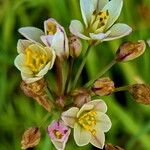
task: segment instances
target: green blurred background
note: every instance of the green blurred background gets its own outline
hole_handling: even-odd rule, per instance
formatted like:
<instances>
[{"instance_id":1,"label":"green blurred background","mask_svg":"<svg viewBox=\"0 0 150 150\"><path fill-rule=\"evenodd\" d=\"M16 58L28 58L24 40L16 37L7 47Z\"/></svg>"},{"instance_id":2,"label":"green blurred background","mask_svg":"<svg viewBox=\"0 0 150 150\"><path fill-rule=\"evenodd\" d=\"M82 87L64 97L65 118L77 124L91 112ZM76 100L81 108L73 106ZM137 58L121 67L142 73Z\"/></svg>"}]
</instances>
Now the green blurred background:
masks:
<instances>
[{"instance_id":1,"label":"green blurred background","mask_svg":"<svg viewBox=\"0 0 150 150\"><path fill-rule=\"evenodd\" d=\"M79 0L0 0L0 150L20 150L20 143L22 134L26 128L40 124L41 120L45 116L46 112L32 100L24 95L20 88L20 80L21 82L20 72L15 68L13 63L14 59L17 54L16 48L17 40L22 37L18 33L18 28L25 26L34 26L43 29L43 21L51 17L55 18L57 21L65 27L67 32L69 33L68 28L71 19L81 19L79 4ZM123 147L127 150L150 150L150 106L139 105L135 103L128 93L122 92L103 98L108 105L108 112L113 124L111 130L106 135L106 141ZM89 79L93 77L106 65L111 61L117 48L122 42L130 40L135 41L139 39L147 40L150 36L150 0L124 0L124 7L118 22L123 22L129 24L133 29L133 33L127 37L122 39L104 43L93 48L88 59L87 64L82 75L86 76ZM150 85L150 48L147 46L146 52L140 58L128 63L121 63L116 65L107 73L115 82L117 87L118 86L126 85L137 82L138 79ZM45 127L51 122L50 118L42 129L42 140L35 150L46 150L54 149L47 134L45 134ZM73 141L69 141L67 148L67 150L77 149ZM77 148L80 149L94 149L90 146Z\"/></svg>"}]
</instances>

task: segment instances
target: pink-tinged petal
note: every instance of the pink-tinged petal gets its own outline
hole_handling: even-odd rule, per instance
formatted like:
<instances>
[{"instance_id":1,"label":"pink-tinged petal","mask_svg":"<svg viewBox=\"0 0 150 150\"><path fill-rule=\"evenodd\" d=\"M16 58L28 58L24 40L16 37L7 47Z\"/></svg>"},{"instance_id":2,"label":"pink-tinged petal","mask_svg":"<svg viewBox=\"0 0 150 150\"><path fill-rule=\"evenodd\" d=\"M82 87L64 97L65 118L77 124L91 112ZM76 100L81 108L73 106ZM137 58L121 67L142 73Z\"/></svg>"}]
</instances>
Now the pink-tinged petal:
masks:
<instances>
[{"instance_id":1,"label":"pink-tinged petal","mask_svg":"<svg viewBox=\"0 0 150 150\"><path fill-rule=\"evenodd\" d=\"M33 42L37 42L42 43L41 39L40 38L43 34L44 36L44 32L41 30L37 28L33 27L23 27L18 30L21 35L22 35L29 40L31 40Z\"/></svg>"},{"instance_id":2,"label":"pink-tinged petal","mask_svg":"<svg viewBox=\"0 0 150 150\"><path fill-rule=\"evenodd\" d=\"M93 13L95 9L94 6L94 1L92 0L80 0L80 4L82 16L85 24L87 28L88 26L89 22L90 23L92 16Z\"/></svg>"},{"instance_id":3,"label":"pink-tinged petal","mask_svg":"<svg viewBox=\"0 0 150 150\"><path fill-rule=\"evenodd\" d=\"M89 40L91 39L83 34L84 30L84 27L80 21L76 20L72 20L70 26L69 27L70 31L73 35L77 35L75 36L82 38L80 39Z\"/></svg>"},{"instance_id":4,"label":"pink-tinged petal","mask_svg":"<svg viewBox=\"0 0 150 150\"><path fill-rule=\"evenodd\" d=\"M79 110L80 109L76 107L72 107L74 108L71 108L68 110L64 112L63 112L61 117L64 122L69 126L73 128L75 123L77 114Z\"/></svg>"},{"instance_id":5,"label":"pink-tinged petal","mask_svg":"<svg viewBox=\"0 0 150 150\"><path fill-rule=\"evenodd\" d=\"M107 34L103 33L93 34L95 33L90 33L90 37L94 40L102 40L106 38L107 36Z\"/></svg>"},{"instance_id":6,"label":"pink-tinged petal","mask_svg":"<svg viewBox=\"0 0 150 150\"><path fill-rule=\"evenodd\" d=\"M87 131L83 128L77 123L75 123L74 128L74 137L75 141L78 146L83 146L88 144L91 138L91 133L88 131Z\"/></svg>"},{"instance_id":7,"label":"pink-tinged petal","mask_svg":"<svg viewBox=\"0 0 150 150\"><path fill-rule=\"evenodd\" d=\"M17 45L17 49L18 53L24 53L25 49L32 44L34 43L28 40L20 39L19 38Z\"/></svg>"},{"instance_id":8,"label":"pink-tinged petal","mask_svg":"<svg viewBox=\"0 0 150 150\"><path fill-rule=\"evenodd\" d=\"M106 30L114 24L114 23L118 18L121 12L123 4L123 0L112 0L110 1L106 4L102 10L103 11L107 11L108 9L109 15L108 21L105 28Z\"/></svg>"},{"instance_id":9,"label":"pink-tinged petal","mask_svg":"<svg viewBox=\"0 0 150 150\"><path fill-rule=\"evenodd\" d=\"M97 120L96 127L95 127L97 131L98 127L101 131L105 132L108 132L110 129L112 125L112 124L109 118L106 114L99 112L97 112L96 119Z\"/></svg>"},{"instance_id":10,"label":"pink-tinged petal","mask_svg":"<svg viewBox=\"0 0 150 150\"><path fill-rule=\"evenodd\" d=\"M90 143L96 147L102 149L103 149L105 141L105 136L103 132L99 129L98 130L97 128L96 133L95 135L91 135Z\"/></svg>"},{"instance_id":11,"label":"pink-tinged petal","mask_svg":"<svg viewBox=\"0 0 150 150\"><path fill-rule=\"evenodd\" d=\"M49 47L51 47L52 42L54 35L45 35L41 36L41 39L44 44Z\"/></svg>"},{"instance_id":12,"label":"pink-tinged petal","mask_svg":"<svg viewBox=\"0 0 150 150\"><path fill-rule=\"evenodd\" d=\"M85 112L88 111L92 110L94 107L94 105L87 103L83 105L77 114L77 118L79 118L81 114L85 111Z\"/></svg>"},{"instance_id":13,"label":"pink-tinged petal","mask_svg":"<svg viewBox=\"0 0 150 150\"><path fill-rule=\"evenodd\" d=\"M106 111L107 113L107 105L106 104L103 100L99 99L95 99L97 100L93 100L89 102L88 103L88 104L93 105L94 105L94 108L92 108L96 111L105 113Z\"/></svg>"},{"instance_id":14,"label":"pink-tinged petal","mask_svg":"<svg viewBox=\"0 0 150 150\"><path fill-rule=\"evenodd\" d=\"M120 23L116 23L118 24L115 24L111 27L109 31L111 31L109 35L108 34L107 38L106 38L102 41L108 41L121 38L122 37L129 35L132 31L132 28L125 24Z\"/></svg>"}]
</instances>

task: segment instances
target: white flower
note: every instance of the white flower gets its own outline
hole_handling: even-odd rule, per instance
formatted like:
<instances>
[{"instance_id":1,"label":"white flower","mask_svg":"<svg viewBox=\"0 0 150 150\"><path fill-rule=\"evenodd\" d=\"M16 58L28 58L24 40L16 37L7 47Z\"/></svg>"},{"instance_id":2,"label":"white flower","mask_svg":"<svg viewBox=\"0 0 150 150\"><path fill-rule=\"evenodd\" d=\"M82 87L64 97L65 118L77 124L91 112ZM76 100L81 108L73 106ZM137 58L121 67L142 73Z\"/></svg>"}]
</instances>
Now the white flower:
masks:
<instances>
[{"instance_id":1,"label":"white flower","mask_svg":"<svg viewBox=\"0 0 150 150\"><path fill-rule=\"evenodd\" d=\"M74 128L74 137L75 141L78 146L83 146L89 143L89 142L95 146L99 148L103 148L105 141L105 137L104 132L107 132L111 127L111 122L108 116L105 114L107 110L107 107L104 101L97 99L99 100L94 100L83 105L80 110L76 107L71 108L63 113L62 116L62 120L69 126L73 128Z\"/></svg>"},{"instance_id":2,"label":"white flower","mask_svg":"<svg viewBox=\"0 0 150 150\"><path fill-rule=\"evenodd\" d=\"M80 21L76 20L72 20L71 22L70 29L71 33L83 39L87 40L91 40L107 41L117 39L125 36L129 34L132 30L128 25L122 23L118 23L114 24L115 22L118 18L121 12L123 4L123 0L110 0L112 1L106 0L80 0L80 3L82 15L83 21L84 19L85 27Z\"/></svg>"},{"instance_id":3,"label":"white flower","mask_svg":"<svg viewBox=\"0 0 150 150\"><path fill-rule=\"evenodd\" d=\"M63 27L55 20L51 18L49 19L44 22L44 26L45 34L44 36L41 36L41 38L45 45L50 46L56 51L56 55L60 57L60 58L64 57L62 58L67 58L69 55L69 50L68 39L65 31Z\"/></svg>"},{"instance_id":4,"label":"white flower","mask_svg":"<svg viewBox=\"0 0 150 150\"><path fill-rule=\"evenodd\" d=\"M31 83L41 79L53 66L55 59L55 52L52 48L48 47L45 47L38 43L33 43L32 41L26 40L19 40L17 45L17 49L19 54L16 58L14 62L16 67L21 71L21 75L23 80L27 83ZM29 33L29 37L33 36L33 35Z\"/></svg>"}]
</instances>

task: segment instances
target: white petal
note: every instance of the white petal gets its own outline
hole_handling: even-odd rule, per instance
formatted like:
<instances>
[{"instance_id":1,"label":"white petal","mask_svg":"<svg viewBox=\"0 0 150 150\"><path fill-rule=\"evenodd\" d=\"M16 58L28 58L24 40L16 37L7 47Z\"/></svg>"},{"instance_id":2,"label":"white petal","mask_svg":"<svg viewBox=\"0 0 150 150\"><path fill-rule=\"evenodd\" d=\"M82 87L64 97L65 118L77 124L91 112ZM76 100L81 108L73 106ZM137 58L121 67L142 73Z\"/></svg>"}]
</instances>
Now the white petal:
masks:
<instances>
[{"instance_id":1,"label":"white petal","mask_svg":"<svg viewBox=\"0 0 150 150\"><path fill-rule=\"evenodd\" d=\"M42 77L43 79L43 76L37 77L35 75L35 77L32 75L24 73L21 72L21 76L23 80L27 83L32 83L41 79Z\"/></svg>"},{"instance_id":2,"label":"white petal","mask_svg":"<svg viewBox=\"0 0 150 150\"><path fill-rule=\"evenodd\" d=\"M17 49L18 53L24 53L25 49L32 44L34 43L28 40L19 39L17 45Z\"/></svg>"},{"instance_id":3,"label":"white petal","mask_svg":"<svg viewBox=\"0 0 150 150\"><path fill-rule=\"evenodd\" d=\"M92 33L90 33L90 37L94 40L102 40L106 38L107 36L107 34L103 33L96 34Z\"/></svg>"},{"instance_id":4,"label":"white petal","mask_svg":"<svg viewBox=\"0 0 150 150\"><path fill-rule=\"evenodd\" d=\"M94 2L94 8L96 8L97 12L101 11L105 5L110 1L108 0L93 0Z\"/></svg>"},{"instance_id":5,"label":"white petal","mask_svg":"<svg viewBox=\"0 0 150 150\"><path fill-rule=\"evenodd\" d=\"M121 12L123 4L123 0L112 0L108 2L102 10L103 11L107 11L108 9L109 14L109 18L105 28L106 28L106 30L114 24L114 23L118 18Z\"/></svg>"},{"instance_id":6,"label":"white petal","mask_svg":"<svg viewBox=\"0 0 150 150\"><path fill-rule=\"evenodd\" d=\"M49 70L53 67L55 60L56 56L54 51L51 49L47 47L46 46L45 51L47 49L49 52L50 50L49 55L51 58L50 57L50 62L46 63L48 64L35 76L44 76L48 71ZM51 53L50 54L50 52L51 52Z\"/></svg>"},{"instance_id":7,"label":"white petal","mask_svg":"<svg viewBox=\"0 0 150 150\"><path fill-rule=\"evenodd\" d=\"M68 44L68 40L65 39L64 32L58 31L53 37L52 41L52 45L51 46L55 51L57 56L61 57L66 55L67 57L68 55L68 49L66 49L66 44Z\"/></svg>"},{"instance_id":8,"label":"white petal","mask_svg":"<svg viewBox=\"0 0 150 150\"><path fill-rule=\"evenodd\" d=\"M64 112L63 112L61 117L64 122L69 126L73 128L74 126L76 117L79 110L79 108L75 107L73 107L68 110Z\"/></svg>"},{"instance_id":9,"label":"white petal","mask_svg":"<svg viewBox=\"0 0 150 150\"><path fill-rule=\"evenodd\" d=\"M97 129L98 127L100 130L104 132L108 132L110 129L112 124L109 118L106 114L99 112L98 111L96 117L97 123L95 128Z\"/></svg>"},{"instance_id":10,"label":"white petal","mask_svg":"<svg viewBox=\"0 0 150 150\"><path fill-rule=\"evenodd\" d=\"M23 54L20 54L15 58L14 63L15 65L18 69L19 70L24 73L32 75L32 71L27 67L25 65L26 58L24 57L27 57Z\"/></svg>"},{"instance_id":11,"label":"white petal","mask_svg":"<svg viewBox=\"0 0 150 150\"><path fill-rule=\"evenodd\" d=\"M88 26L89 22L90 23L92 16L93 13L95 9L94 6L94 1L92 0L80 0L80 4L82 16L85 24L87 28Z\"/></svg>"},{"instance_id":12,"label":"white petal","mask_svg":"<svg viewBox=\"0 0 150 150\"><path fill-rule=\"evenodd\" d=\"M57 150L64 150L65 148L66 143L64 142L62 142L51 140Z\"/></svg>"},{"instance_id":13,"label":"white petal","mask_svg":"<svg viewBox=\"0 0 150 150\"><path fill-rule=\"evenodd\" d=\"M84 30L84 28L81 22L77 20L72 20L70 26L69 25L70 32L78 37L82 38L81 39L89 40L91 39L83 34Z\"/></svg>"},{"instance_id":14,"label":"white petal","mask_svg":"<svg viewBox=\"0 0 150 150\"><path fill-rule=\"evenodd\" d=\"M103 149L105 141L105 136L103 132L99 129L96 131L96 135L94 136L95 135L91 135L91 138L90 143L96 147L102 149Z\"/></svg>"},{"instance_id":15,"label":"white petal","mask_svg":"<svg viewBox=\"0 0 150 150\"><path fill-rule=\"evenodd\" d=\"M78 146L83 146L88 144L90 140L91 136L91 133L88 131L87 131L79 125L80 124L75 123L74 128L74 137L75 141Z\"/></svg>"},{"instance_id":16,"label":"white petal","mask_svg":"<svg viewBox=\"0 0 150 150\"><path fill-rule=\"evenodd\" d=\"M107 38L102 41L107 41L111 40L118 39L125 36L130 34L132 32L132 28L125 24L119 23L115 24L110 28L110 30L111 31Z\"/></svg>"},{"instance_id":17,"label":"white petal","mask_svg":"<svg viewBox=\"0 0 150 150\"><path fill-rule=\"evenodd\" d=\"M94 107L94 105L87 103L83 105L77 114L77 118L85 111L89 111L93 109Z\"/></svg>"},{"instance_id":18,"label":"white petal","mask_svg":"<svg viewBox=\"0 0 150 150\"><path fill-rule=\"evenodd\" d=\"M37 28L33 27L23 27L18 30L20 34L21 34L26 38L29 40L33 41L34 42L38 42L42 43L42 42L40 38L43 34L44 36L44 32L41 30Z\"/></svg>"},{"instance_id":19,"label":"white petal","mask_svg":"<svg viewBox=\"0 0 150 150\"><path fill-rule=\"evenodd\" d=\"M93 105L94 105L94 110L97 111L105 113L107 110L107 105L106 104L103 100L99 99L95 99L97 100L93 100L87 103Z\"/></svg>"}]
</instances>

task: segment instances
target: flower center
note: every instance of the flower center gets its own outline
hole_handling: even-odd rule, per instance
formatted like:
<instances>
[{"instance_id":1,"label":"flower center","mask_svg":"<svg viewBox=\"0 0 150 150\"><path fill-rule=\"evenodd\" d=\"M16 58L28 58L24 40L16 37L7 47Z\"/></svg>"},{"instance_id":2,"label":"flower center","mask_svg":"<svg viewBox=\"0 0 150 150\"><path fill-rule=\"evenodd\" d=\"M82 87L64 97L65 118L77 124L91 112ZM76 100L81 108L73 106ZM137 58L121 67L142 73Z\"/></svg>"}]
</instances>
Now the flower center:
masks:
<instances>
[{"instance_id":1,"label":"flower center","mask_svg":"<svg viewBox=\"0 0 150 150\"><path fill-rule=\"evenodd\" d=\"M26 66L30 68L33 72L33 73L37 73L38 72L46 65L47 61L48 58L47 58L46 54L44 54L39 51L35 51L29 48L28 48L24 51L26 51Z\"/></svg>"},{"instance_id":2,"label":"flower center","mask_svg":"<svg viewBox=\"0 0 150 150\"><path fill-rule=\"evenodd\" d=\"M94 11L92 17L91 23L90 27L92 31L97 32L98 32L98 33L103 31L105 27L109 17L109 13L108 10L106 11L102 11L98 12Z\"/></svg>"},{"instance_id":3,"label":"flower center","mask_svg":"<svg viewBox=\"0 0 150 150\"><path fill-rule=\"evenodd\" d=\"M62 133L58 130L55 129L53 132L55 136L57 139L61 139L63 137Z\"/></svg>"},{"instance_id":4,"label":"flower center","mask_svg":"<svg viewBox=\"0 0 150 150\"><path fill-rule=\"evenodd\" d=\"M81 118L80 116L78 121L81 126L83 126L83 128L89 131L94 135L96 134L96 130L94 128L96 124L96 120L95 117L97 113L95 112L97 111L92 111L85 113L82 115L81 114Z\"/></svg>"},{"instance_id":5,"label":"flower center","mask_svg":"<svg viewBox=\"0 0 150 150\"><path fill-rule=\"evenodd\" d=\"M54 35L56 32L56 24L50 21L47 23L47 34L50 35Z\"/></svg>"}]
</instances>

